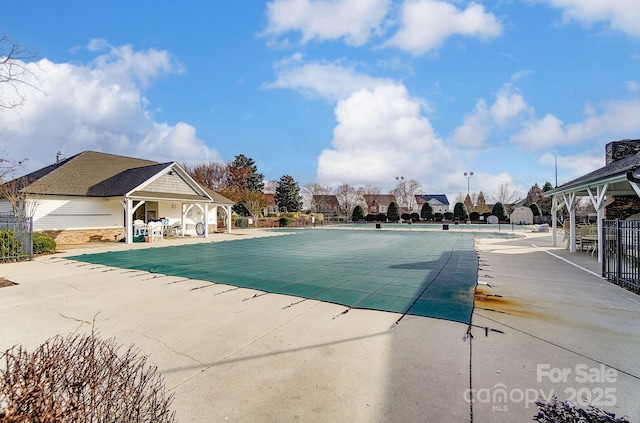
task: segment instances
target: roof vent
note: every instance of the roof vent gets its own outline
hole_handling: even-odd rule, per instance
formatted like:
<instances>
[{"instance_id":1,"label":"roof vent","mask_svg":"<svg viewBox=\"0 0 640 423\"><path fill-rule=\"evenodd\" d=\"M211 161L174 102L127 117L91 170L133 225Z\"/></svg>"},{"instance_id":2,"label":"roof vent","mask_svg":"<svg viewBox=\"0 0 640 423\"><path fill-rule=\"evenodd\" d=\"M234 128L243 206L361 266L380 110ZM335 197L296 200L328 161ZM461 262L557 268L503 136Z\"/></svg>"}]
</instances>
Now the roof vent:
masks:
<instances>
[{"instance_id":1,"label":"roof vent","mask_svg":"<svg viewBox=\"0 0 640 423\"><path fill-rule=\"evenodd\" d=\"M64 154L62 151L58 151L56 155L56 165L65 159Z\"/></svg>"}]
</instances>

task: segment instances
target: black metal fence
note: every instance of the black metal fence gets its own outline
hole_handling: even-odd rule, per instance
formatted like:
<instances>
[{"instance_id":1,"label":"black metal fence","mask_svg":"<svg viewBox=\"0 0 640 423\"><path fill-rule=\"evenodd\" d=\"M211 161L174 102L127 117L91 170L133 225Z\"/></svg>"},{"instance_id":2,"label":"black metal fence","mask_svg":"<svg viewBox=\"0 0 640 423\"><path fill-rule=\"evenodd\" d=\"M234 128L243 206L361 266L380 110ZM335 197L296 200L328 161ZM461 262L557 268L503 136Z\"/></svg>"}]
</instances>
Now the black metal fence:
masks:
<instances>
[{"instance_id":1,"label":"black metal fence","mask_svg":"<svg viewBox=\"0 0 640 423\"><path fill-rule=\"evenodd\" d=\"M0 214L0 263L5 262L28 260L33 259L33 225L32 218L22 218L16 217L12 214Z\"/></svg>"},{"instance_id":2,"label":"black metal fence","mask_svg":"<svg viewBox=\"0 0 640 423\"><path fill-rule=\"evenodd\" d=\"M617 284L640 294L640 221L612 220L603 220L603 227L604 247L603 251L602 272L603 276L609 280Z\"/></svg>"}]
</instances>

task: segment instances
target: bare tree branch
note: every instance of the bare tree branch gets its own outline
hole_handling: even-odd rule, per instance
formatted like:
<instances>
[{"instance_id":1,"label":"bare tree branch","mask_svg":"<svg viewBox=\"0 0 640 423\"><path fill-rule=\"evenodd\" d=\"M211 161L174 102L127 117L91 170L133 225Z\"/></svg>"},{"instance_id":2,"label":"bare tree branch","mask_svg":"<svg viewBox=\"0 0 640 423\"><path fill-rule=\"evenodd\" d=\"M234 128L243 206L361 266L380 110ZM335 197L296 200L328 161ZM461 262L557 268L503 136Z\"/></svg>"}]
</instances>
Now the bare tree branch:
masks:
<instances>
[{"instance_id":1,"label":"bare tree branch","mask_svg":"<svg viewBox=\"0 0 640 423\"><path fill-rule=\"evenodd\" d=\"M25 86L40 90L37 86L37 77L29 68L27 63L34 60L37 56L36 52L24 48L12 41L6 33L0 39L0 111L9 109L13 109L20 106L24 103L24 95L21 91L21 87ZM10 96L5 92L6 88L13 92L16 96Z\"/></svg>"}]
</instances>

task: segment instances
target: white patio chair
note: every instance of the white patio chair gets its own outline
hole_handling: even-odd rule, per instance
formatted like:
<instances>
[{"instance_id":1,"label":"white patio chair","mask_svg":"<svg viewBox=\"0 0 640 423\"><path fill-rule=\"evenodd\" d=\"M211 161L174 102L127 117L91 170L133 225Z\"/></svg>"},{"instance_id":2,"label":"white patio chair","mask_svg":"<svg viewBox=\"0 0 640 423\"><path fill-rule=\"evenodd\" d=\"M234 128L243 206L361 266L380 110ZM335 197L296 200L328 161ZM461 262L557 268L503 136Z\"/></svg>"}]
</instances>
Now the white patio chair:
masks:
<instances>
[{"instance_id":1,"label":"white patio chair","mask_svg":"<svg viewBox=\"0 0 640 423\"><path fill-rule=\"evenodd\" d=\"M163 227L162 222L150 222L149 225L149 235L151 238L151 242L158 240L162 241L163 239Z\"/></svg>"},{"instance_id":2,"label":"white patio chair","mask_svg":"<svg viewBox=\"0 0 640 423\"><path fill-rule=\"evenodd\" d=\"M134 221L133 232L133 236L147 236L148 234L148 229L149 231L148 225L145 224L141 221Z\"/></svg>"}]
</instances>

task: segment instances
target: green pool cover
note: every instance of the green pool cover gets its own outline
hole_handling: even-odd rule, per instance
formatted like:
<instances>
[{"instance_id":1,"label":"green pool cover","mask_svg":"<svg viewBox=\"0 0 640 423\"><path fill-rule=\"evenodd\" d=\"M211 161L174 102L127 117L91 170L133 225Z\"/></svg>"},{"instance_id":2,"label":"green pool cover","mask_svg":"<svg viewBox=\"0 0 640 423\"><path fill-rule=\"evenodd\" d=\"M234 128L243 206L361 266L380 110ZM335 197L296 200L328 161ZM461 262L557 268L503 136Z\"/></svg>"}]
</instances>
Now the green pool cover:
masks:
<instances>
[{"instance_id":1,"label":"green pool cover","mask_svg":"<svg viewBox=\"0 0 640 423\"><path fill-rule=\"evenodd\" d=\"M474 248L474 236L513 236L505 233L435 232L332 230L299 230L280 236L157 248L131 250L67 257L73 260L201 280L258 290L335 303L354 308L379 310L470 323L477 280L478 261Z\"/></svg>"}]
</instances>

